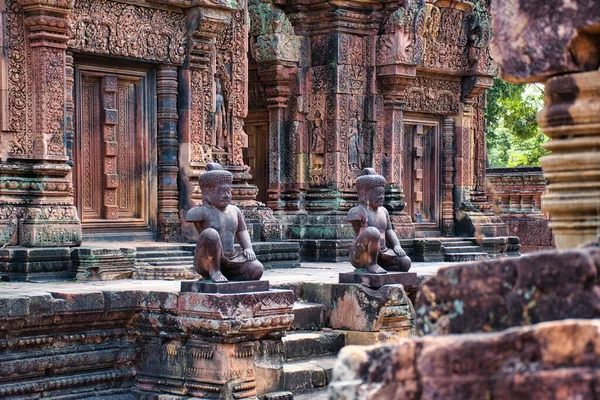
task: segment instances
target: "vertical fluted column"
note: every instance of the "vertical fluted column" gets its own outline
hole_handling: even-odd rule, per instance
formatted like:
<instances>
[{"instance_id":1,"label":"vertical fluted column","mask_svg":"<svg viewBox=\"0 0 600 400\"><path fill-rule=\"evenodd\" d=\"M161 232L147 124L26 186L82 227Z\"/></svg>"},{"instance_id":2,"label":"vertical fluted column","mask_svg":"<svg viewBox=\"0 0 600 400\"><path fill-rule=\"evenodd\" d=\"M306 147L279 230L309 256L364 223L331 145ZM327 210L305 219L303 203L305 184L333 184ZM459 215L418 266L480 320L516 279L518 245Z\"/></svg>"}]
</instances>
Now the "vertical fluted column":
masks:
<instances>
[{"instance_id":1,"label":"vertical fluted column","mask_svg":"<svg viewBox=\"0 0 600 400\"><path fill-rule=\"evenodd\" d=\"M179 197L177 180L179 171L178 164L178 117L177 103L178 85L178 74L177 67L169 65L160 65L157 72L157 112L158 132L157 136L158 148L158 232L159 240L168 241L181 241L181 223L178 210L179 202Z\"/></svg>"},{"instance_id":2,"label":"vertical fluted column","mask_svg":"<svg viewBox=\"0 0 600 400\"><path fill-rule=\"evenodd\" d=\"M555 236L556 247L560 249L577 247L588 242L597 240L600 227L600 153L597 149L600 145L600 71L595 71L560 76L549 79L546 83L545 100L545 108L539 113L538 118L543 131L552 140L546 144L546 148L552 151L551 155L542 158L541 163L544 175L549 182L548 188L549 193L543 196L543 211L551 215L550 226Z\"/></svg>"}]
</instances>

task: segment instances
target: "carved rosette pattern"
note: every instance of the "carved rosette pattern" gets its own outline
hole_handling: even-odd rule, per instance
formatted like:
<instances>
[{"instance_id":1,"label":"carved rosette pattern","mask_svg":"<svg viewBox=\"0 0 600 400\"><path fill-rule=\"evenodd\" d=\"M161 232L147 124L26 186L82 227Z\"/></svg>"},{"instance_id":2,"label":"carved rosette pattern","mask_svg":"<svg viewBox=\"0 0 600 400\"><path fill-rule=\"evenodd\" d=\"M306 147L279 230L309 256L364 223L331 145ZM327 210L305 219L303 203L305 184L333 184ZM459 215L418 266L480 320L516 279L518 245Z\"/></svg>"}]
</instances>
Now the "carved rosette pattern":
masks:
<instances>
[{"instance_id":1,"label":"carved rosette pattern","mask_svg":"<svg viewBox=\"0 0 600 400\"><path fill-rule=\"evenodd\" d=\"M70 48L90 53L105 54L137 58L152 61L183 64L187 42L185 14L157 9L142 7L105 0L80 0L75 3L74 17L72 21L72 30L73 34L68 44Z\"/></svg>"}]
</instances>

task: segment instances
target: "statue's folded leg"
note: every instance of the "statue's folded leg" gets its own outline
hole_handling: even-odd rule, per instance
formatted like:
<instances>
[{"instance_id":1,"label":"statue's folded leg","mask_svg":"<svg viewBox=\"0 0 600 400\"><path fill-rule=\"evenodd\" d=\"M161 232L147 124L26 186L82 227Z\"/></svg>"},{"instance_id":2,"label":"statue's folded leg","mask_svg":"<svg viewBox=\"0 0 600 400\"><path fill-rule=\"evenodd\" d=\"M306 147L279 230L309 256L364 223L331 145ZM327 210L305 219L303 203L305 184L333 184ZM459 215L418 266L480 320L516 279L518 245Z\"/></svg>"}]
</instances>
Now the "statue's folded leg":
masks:
<instances>
[{"instance_id":1,"label":"statue's folded leg","mask_svg":"<svg viewBox=\"0 0 600 400\"><path fill-rule=\"evenodd\" d=\"M215 229L209 228L201 232L201 234L197 242L194 259L194 267L199 274L206 278L210 278L215 282L226 282L227 280L220 271L222 252L222 246L219 234Z\"/></svg>"},{"instance_id":2,"label":"statue's folded leg","mask_svg":"<svg viewBox=\"0 0 600 400\"><path fill-rule=\"evenodd\" d=\"M262 277L263 271L263 266L261 262L257 260L250 261L241 253L231 259L224 259L222 267L222 271L230 280L235 281L258 280Z\"/></svg>"},{"instance_id":3,"label":"statue's folded leg","mask_svg":"<svg viewBox=\"0 0 600 400\"><path fill-rule=\"evenodd\" d=\"M410 269L411 263L411 259L407 256L400 256L395 253L392 249L388 249L385 251L379 253L378 260L378 264L380 265L388 271L395 272L406 272Z\"/></svg>"},{"instance_id":4,"label":"statue's folded leg","mask_svg":"<svg viewBox=\"0 0 600 400\"><path fill-rule=\"evenodd\" d=\"M369 227L360 233L351 246L350 251L350 261L353 266L358 269L365 269L371 273L385 273L386 271L377 265L377 261L380 245L380 241L381 235L379 230L374 227Z\"/></svg>"}]
</instances>

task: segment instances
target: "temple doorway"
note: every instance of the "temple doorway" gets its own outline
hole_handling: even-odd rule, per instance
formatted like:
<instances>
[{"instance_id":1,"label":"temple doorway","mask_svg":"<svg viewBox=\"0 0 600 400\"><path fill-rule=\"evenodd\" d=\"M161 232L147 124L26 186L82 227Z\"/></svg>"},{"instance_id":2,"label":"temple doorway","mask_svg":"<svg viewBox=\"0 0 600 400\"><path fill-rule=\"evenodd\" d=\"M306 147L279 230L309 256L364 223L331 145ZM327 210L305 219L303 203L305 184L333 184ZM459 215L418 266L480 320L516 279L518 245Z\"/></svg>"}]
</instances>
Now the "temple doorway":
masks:
<instances>
[{"instance_id":1,"label":"temple doorway","mask_svg":"<svg viewBox=\"0 0 600 400\"><path fill-rule=\"evenodd\" d=\"M405 116L403 127L404 134L403 185L406 204L405 211L411 216L417 232L424 236L440 235L441 208L440 203L442 189L441 184L441 144L440 121L433 118Z\"/></svg>"},{"instance_id":2,"label":"temple doorway","mask_svg":"<svg viewBox=\"0 0 600 400\"><path fill-rule=\"evenodd\" d=\"M74 101L75 105L74 180L76 203L85 233L95 232L95 237L104 240L102 233L114 236L120 231L146 233L145 239L153 238L155 209L151 200L156 194L149 168L152 163L150 133L153 104L149 96L150 70L136 70L116 69L80 64L75 65Z\"/></svg>"}]
</instances>

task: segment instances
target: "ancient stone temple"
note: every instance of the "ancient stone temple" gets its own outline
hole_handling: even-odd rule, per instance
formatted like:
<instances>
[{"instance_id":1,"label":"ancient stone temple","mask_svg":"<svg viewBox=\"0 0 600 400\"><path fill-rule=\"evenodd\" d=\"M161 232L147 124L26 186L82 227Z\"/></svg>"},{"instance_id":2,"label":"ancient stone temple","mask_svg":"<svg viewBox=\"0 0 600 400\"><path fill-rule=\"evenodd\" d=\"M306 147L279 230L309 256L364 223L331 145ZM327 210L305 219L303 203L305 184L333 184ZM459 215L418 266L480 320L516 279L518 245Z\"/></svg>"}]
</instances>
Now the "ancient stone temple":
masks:
<instances>
[{"instance_id":1,"label":"ancient stone temple","mask_svg":"<svg viewBox=\"0 0 600 400\"><path fill-rule=\"evenodd\" d=\"M234 175L233 196L251 226L253 240L294 240L300 243L303 255L343 257L353 233L344 216L357 202L355 182L363 168L372 167L386 178L385 203L399 238L451 236L474 229L488 236L507 235L506 227L492 213L485 192L485 89L491 86L495 70L488 47L491 36L490 1L409 0L396 2L378 0L337 2L294 0L161 0L139 1L87 0L7 0L2 3L0 77L0 224L3 244L36 247L56 247L56 263L70 256L57 248L79 245L83 239L153 240L171 242L194 241L197 234L182 216L202 198L196 181L208 162L219 162ZM32 252L18 257L31 260Z\"/></svg>"}]
</instances>

